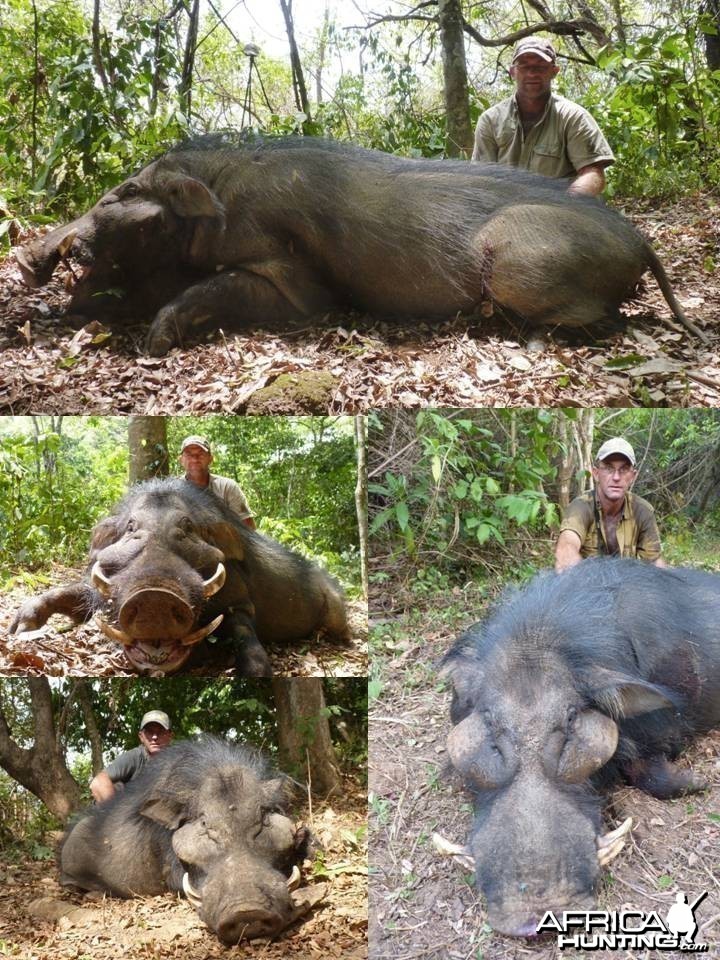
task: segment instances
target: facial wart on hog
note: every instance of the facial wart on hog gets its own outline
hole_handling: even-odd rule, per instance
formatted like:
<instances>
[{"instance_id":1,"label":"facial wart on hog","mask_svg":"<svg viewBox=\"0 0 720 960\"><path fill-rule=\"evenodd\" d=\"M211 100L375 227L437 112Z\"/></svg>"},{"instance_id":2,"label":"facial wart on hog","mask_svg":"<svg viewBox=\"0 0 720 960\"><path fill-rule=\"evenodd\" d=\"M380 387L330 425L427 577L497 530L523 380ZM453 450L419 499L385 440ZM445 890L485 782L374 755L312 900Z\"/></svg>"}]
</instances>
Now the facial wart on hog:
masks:
<instances>
[{"instance_id":1,"label":"facial wart on hog","mask_svg":"<svg viewBox=\"0 0 720 960\"><path fill-rule=\"evenodd\" d=\"M676 797L704 786L692 772L673 763L692 737L720 724L720 576L693 569L661 569L637 560L590 559L560 574L543 574L499 604L497 609L458 639L446 657L445 668L452 681L452 730L446 743L451 761L472 795L475 814L469 843L463 848L437 838L437 845L474 868L477 885L487 901L488 921L497 931L514 936L532 936L546 910L591 909L602 867L622 846L621 830L603 836L601 788L622 779L658 798Z\"/></svg>"},{"instance_id":2,"label":"facial wart on hog","mask_svg":"<svg viewBox=\"0 0 720 960\"><path fill-rule=\"evenodd\" d=\"M179 478L148 481L132 488L110 517L97 524L92 533L87 579L49 590L24 602L11 624L10 633L38 629L55 613L61 613L80 623L97 613L100 627L107 636L121 644L130 665L140 673L173 673L185 665L191 655L198 666L208 653L202 642L214 632L232 652L239 675L270 676L270 661L261 643L266 641L284 643L305 639L321 629L342 641L349 640L344 595L335 581L315 564L260 533L250 530L213 494Z\"/></svg>"},{"instance_id":3,"label":"facial wart on hog","mask_svg":"<svg viewBox=\"0 0 720 960\"><path fill-rule=\"evenodd\" d=\"M533 324L578 327L616 316L621 303L632 293L645 269L650 268L675 316L695 330L684 315L656 253L626 219L597 200L567 195L567 184L502 166L403 158L340 143L309 138L260 139L211 135L179 145L112 190L84 215L18 250L17 258L25 283L34 288L47 283L60 259L72 255L84 266L69 309L71 314L108 319L115 313L152 320L146 344L149 354L160 355L193 337L203 325L291 322L323 312L356 308L381 316L404 318L447 318L492 302Z\"/></svg>"}]
</instances>

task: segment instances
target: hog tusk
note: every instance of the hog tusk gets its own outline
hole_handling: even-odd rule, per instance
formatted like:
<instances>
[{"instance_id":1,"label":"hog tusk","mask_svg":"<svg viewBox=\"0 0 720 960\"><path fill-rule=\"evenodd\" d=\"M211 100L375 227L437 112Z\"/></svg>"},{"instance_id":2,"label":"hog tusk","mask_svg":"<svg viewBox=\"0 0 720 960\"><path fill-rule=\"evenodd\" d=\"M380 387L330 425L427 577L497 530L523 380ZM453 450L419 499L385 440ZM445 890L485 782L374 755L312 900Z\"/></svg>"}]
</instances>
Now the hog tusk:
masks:
<instances>
[{"instance_id":1,"label":"hog tusk","mask_svg":"<svg viewBox=\"0 0 720 960\"><path fill-rule=\"evenodd\" d=\"M608 865L622 850L633 823L632 818L627 818L619 827L607 834L597 839L598 852L597 850L599 865L603 867Z\"/></svg>"},{"instance_id":2,"label":"hog tusk","mask_svg":"<svg viewBox=\"0 0 720 960\"><path fill-rule=\"evenodd\" d=\"M633 825L632 817L628 817L619 827L601 837L597 841L598 847L602 848L611 844L617 839L621 837L625 837L630 831Z\"/></svg>"},{"instance_id":3,"label":"hog tusk","mask_svg":"<svg viewBox=\"0 0 720 960\"><path fill-rule=\"evenodd\" d=\"M186 871L183 875L182 884L183 890L188 900L194 908L199 909L202 904L202 895L195 890L190 881L188 873Z\"/></svg>"},{"instance_id":4,"label":"hog tusk","mask_svg":"<svg viewBox=\"0 0 720 960\"><path fill-rule=\"evenodd\" d=\"M287 885L288 891L292 891L298 888L301 883L301 874L297 865L294 865L290 876L287 880Z\"/></svg>"},{"instance_id":5,"label":"hog tusk","mask_svg":"<svg viewBox=\"0 0 720 960\"><path fill-rule=\"evenodd\" d=\"M91 583L103 596L108 597L111 595L111 590L112 586L110 581L103 573L99 561L96 561L91 572Z\"/></svg>"},{"instance_id":6,"label":"hog tusk","mask_svg":"<svg viewBox=\"0 0 720 960\"><path fill-rule=\"evenodd\" d=\"M224 565L220 562L214 575L209 580L205 580L203 584L204 588L204 595L206 599L212 596L220 590L225 583L226 573Z\"/></svg>"},{"instance_id":7,"label":"hog tusk","mask_svg":"<svg viewBox=\"0 0 720 960\"><path fill-rule=\"evenodd\" d=\"M101 631L109 638L126 646L131 646L136 642L123 631L109 625L99 614L94 618Z\"/></svg>"},{"instance_id":8,"label":"hog tusk","mask_svg":"<svg viewBox=\"0 0 720 960\"><path fill-rule=\"evenodd\" d=\"M58 245L57 250L61 258L66 257L70 250L74 241L78 235L78 230L72 230L62 239Z\"/></svg>"},{"instance_id":9,"label":"hog tusk","mask_svg":"<svg viewBox=\"0 0 720 960\"><path fill-rule=\"evenodd\" d=\"M437 833L432 833L432 843L439 854L451 857L455 859L463 866L471 870L475 871L475 861L468 847L452 843Z\"/></svg>"},{"instance_id":10,"label":"hog tusk","mask_svg":"<svg viewBox=\"0 0 720 960\"><path fill-rule=\"evenodd\" d=\"M188 646L197 643L213 632L217 628L224 618L224 614L221 614L208 624L191 634L185 637L180 640L181 645Z\"/></svg>"}]
</instances>

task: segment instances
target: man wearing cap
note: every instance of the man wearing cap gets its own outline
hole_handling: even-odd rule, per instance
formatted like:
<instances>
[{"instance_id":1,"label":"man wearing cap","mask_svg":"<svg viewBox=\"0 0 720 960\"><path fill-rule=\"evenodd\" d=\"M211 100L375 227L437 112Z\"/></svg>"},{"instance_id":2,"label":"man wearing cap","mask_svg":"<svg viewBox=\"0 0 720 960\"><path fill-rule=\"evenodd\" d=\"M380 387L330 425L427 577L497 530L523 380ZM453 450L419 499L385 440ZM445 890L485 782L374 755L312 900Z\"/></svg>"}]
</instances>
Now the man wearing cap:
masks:
<instances>
[{"instance_id":1,"label":"man wearing cap","mask_svg":"<svg viewBox=\"0 0 720 960\"><path fill-rule=\"evenodd\" d=\"M93 798L99 803L110 799L115 795L117 783L125 784L134 779L154 756L171 743L172 737L171 723L168 714L159 710L151 710L143 716L138 734L141 745L121 754L91 780L90 787Z\"/></svg>"},{"instance_id":2,"label":"man wearing cap","mask_svg":"<svg viewBox=\"0 0 720 960\"><path fill-rule=\"evenodd\" d=\"M476 126L473 160L507 164L554 178L572 178L569 193L595 196L601 193L605 185L604 169L614 162L614 156L597 123L583 107L552 92L552 81L559 71L556 51L550 41L534 35L523 39L516 45L509 72L516 85L515 94L490 108L481 115Z\"/></svg>"},{"instance_id":3,"label":"man wearing cap","mask_svg":"<svg viewBox=\"0 0 720 960\"><path fill-rule=\"evenodd\" d=\"M225 503L228 508L251 530L256 530L256 525L243 491L233 479L209 473L209 466L213 459L210 442L203 436L193 435L183 439L179 461L185 471L185 480L199 487L209 490Z\"/></svg>"},{"instance_id":4,"label":"man wearing cap","mask_svg":"<svg viewBox=\"0 0 720 960\"><path fill-rule=\"evenodd\" d=\"M592 470L595 485L593 490L574 499L565 510L556 547L555 569L558 573L590 556L609 555L638 558L662 567L667 566L661 556L660 537L652 505L629 490L637 476L635 452L625 439L617 437L604 443L598 451Z\"/></svg>"}]
</instances>

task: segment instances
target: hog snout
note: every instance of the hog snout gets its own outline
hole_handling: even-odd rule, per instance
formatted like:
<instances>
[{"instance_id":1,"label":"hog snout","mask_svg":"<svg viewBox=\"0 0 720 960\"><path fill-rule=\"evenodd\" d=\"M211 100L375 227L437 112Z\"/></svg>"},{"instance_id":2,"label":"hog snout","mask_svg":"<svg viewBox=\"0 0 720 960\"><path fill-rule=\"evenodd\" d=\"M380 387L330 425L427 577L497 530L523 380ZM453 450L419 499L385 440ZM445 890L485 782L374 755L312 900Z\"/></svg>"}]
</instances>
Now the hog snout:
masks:
<instances>
[{"instance_id":1,"label":"hog snout","mask_svg":"<svg viewBox=\"0 0 720 960\"><path fill-rule=\"evenodd\" d=\"M220 939L227 945L237 944L241 939L251 939L261 937L269 937L280 931L285 924L285 920L279 912L269 909L259 903L248 901L233 905L225 910L218 923L217 933Z\"/></svg>"},{"instance_id":2,"label":"hog snout","mask_svg":"<svg viewBox=\"0 0 720 960\"><path fill-rule=\"evenodd\" d=\"M32 244L16 250L16 259L24 284L33 289L40 287L48 282L60 258L59 252L55 250L44 256L41 255L39 248Z\"/></svg>"},{"instance_id":3,"label":"hog snout","mask_svg":"<svg viewBox=\"0 0 720 960\"><path fill-rule=\"evenodd\" d=\"M118 620L121 627L130 636L147 640L160 639L174 640L183 638L190 632L195 620L195 613L191 605L179 595L167 589L154 587L141 589L135 592L122 603L118 615Z\"/></svg>"}]
</instances>

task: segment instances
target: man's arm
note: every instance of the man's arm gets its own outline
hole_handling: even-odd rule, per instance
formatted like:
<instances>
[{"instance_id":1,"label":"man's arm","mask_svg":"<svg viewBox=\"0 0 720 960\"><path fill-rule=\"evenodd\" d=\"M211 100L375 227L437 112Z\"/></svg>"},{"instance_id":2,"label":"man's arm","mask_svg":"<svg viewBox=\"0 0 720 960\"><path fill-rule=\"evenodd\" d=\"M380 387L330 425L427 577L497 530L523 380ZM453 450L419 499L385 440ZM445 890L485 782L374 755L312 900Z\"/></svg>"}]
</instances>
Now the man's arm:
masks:
<instances>
[{"instance_id":1,"label":"man's arm","mask_svg":"<svg viewBox=\"0 0 720 960\"><path fill-rule=\"evenodd\" d=\"M498 158L498 148L491 124L487 118L487 114L485 113L479 117L475 130L474 145L471 161L493 162L497 162Z\"/></svg>"},{"instance_id":2,"label":"man's arm","mask_svg":"<svg viewBox=\"0 0 720 960\"><path fill-rule=\"evenodd\" d=\"M568 194L580 195L597 196L604 190L606 182L603 163L587 165L578 170L575 178L571 183L568 189Z\"/></svg>"},{"instance_id":3,"label":"man's arm","mask_svg":"<svg viewBox=\"0 0 720 960\"><path fill-rule=\"evenodd\" d=\"M581 550L582 542L580 537L574 530L563 530L560 534L556 545L555 556L555 570L559 573L566 569L575 565L581 561Z\"/></svg>"},{"instance_id":4,"label":"man's arm","mask_svg":"<svg viewBox=\"0 0 720 960\"><path fill-rule=\"evenodd\" d=\"M90 790L94 799L97 803L101 803L112 798L115 794L115 789L114 784L110 777L105 770L101 770L90 782Z\"/></svg>"}]
</instances>

